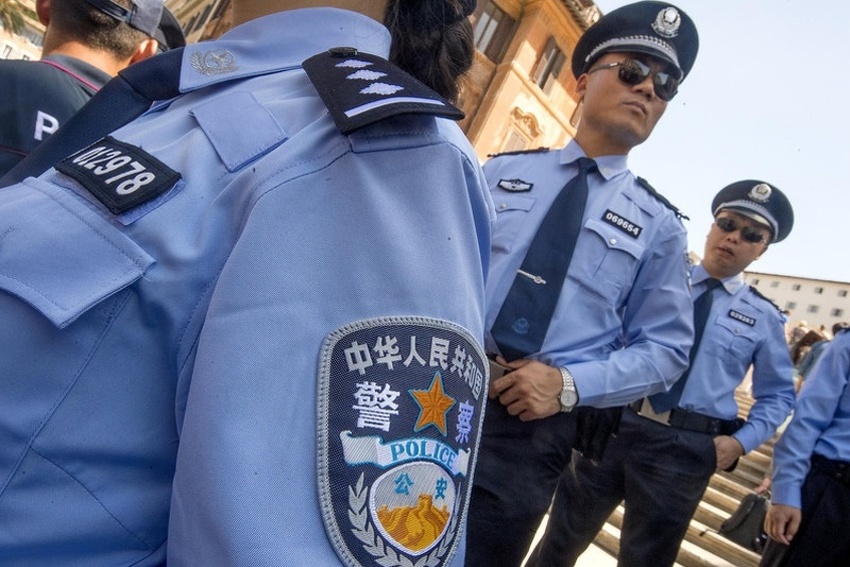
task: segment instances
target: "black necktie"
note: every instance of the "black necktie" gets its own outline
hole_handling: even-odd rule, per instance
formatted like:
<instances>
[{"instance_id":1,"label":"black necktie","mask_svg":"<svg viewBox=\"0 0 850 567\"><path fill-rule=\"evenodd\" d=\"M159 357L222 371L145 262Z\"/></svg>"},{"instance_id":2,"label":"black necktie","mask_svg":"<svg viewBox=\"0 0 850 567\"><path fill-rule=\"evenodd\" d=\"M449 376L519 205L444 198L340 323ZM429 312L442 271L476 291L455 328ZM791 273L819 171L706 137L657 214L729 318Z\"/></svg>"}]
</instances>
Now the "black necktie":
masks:
<instances>
[{"instance_id":1,"label":"black necktie","mask_svg":"<svg viewBox=\"0 0 850 567\"><path fill-rule=\"evenodd\" d=\"M546 335L556 305L558 301L581 228L588 191L587 179L588 173L596 169L596 162L589 158L583 157L577 160L579 172L564 187L554 201L538 229L491 330L492 335L502 355L508 360L515 360L539 351Z\"/></svg>"},{"instance_id":2,"label":"black necktie","mask_svg":"<svg viewBox=\"0 0 850 567\"><path fill-rule=\"evenodd\" d=\"M183 48L179 48L136 63L123 70L99 90L90 101L86 104L52 135L0 179L0 187L11 185L31 176L38 176L63 159L128 123L150 108L153 101L170 99L180 94L179 89Z\"/></svg>"},{"instance_id":3,"label":"black necktie","mask_svg":"<svg viewBox=\"0 0 850 567\"><path fill-rule=\"evenodd\" d=\"M694 342L689 355L689 367L681 377L677 380L669 391L652 395L648 399L653 410L657 413L662 413L677 407L700 344L705 326L709 317L713 301L713 291L723 282L714 278L705 279L706 289L694 302Z\"/></svg>"}]
</instances>

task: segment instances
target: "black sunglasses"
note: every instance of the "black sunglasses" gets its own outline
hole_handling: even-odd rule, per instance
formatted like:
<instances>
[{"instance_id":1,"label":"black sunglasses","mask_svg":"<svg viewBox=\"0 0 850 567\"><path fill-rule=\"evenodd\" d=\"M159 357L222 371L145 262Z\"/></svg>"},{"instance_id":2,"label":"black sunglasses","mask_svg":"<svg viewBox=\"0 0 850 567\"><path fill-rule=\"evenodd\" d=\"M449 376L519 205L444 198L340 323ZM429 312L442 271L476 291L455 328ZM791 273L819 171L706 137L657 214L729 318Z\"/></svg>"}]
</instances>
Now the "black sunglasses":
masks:
<instances>
[{"instance_id":1,"label":"black sunglasses","mask_svg":"<svg viewBox=\"0 0 850 567\"><path fill-rule=\"evenodd\" d=\"M618 72L618 78L623 82L631 86L637 85L643 82L648 76L653 75L653 85L656 96L663 101L671 101L677 92L681 80L666 72L657 72L653 74L651 69L648 65L638 60L629 58L622 61L608 64L590 70L588 73L592 73L598 70L619 67Z\"/></svg>"},{"instance_id":2,"label":"black sunglasses","mask_svg":"<svg viewBox=\"0 0 850 567\"><path fill-rule=\"evenodd\" d=\"M757 244L761 243L765 238L764 233L758 229L750 226L739 226L734 219L726 217L715 218L715 225L721 230L726 233L730 233L740 229L741 236L747 243Z\"/></svg>"}]
</instances>

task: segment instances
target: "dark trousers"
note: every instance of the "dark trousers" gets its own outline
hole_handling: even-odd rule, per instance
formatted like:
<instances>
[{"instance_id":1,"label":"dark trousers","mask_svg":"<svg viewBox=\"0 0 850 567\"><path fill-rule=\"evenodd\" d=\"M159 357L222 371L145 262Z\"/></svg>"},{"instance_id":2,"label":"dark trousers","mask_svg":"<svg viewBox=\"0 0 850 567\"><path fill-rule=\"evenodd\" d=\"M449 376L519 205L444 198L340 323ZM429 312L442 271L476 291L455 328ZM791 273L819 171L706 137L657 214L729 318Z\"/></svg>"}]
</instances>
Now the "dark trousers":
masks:
<instances>
[{"instance_id":1,"label":"dark trousers","mask_svg":"<svg viewBox=\"0 0 850 567\"><path fill-rule=\"evenodd\" d=\"M597 463L575 454L571 466L560 479L545 533L532 555L527 566L544 567L572 565L591 543L615 508L623 501L625 510L621 532L618 566L660 566L673 565L688 525L716 468L716 453L711 435L669 427L641 417L628 408L623 415L618 434L609 443L603 459Z\"/></svg>"},{"instance_id":2,"label":"dark trousers","mask_svg":"<svg viewBox=\"0 0 850 567\"><path fill-rule=\"evenodd\" d=\"M500 403L489 400L468 516L466 565L470 567L518 567L527 553L533 538L549 506L560 476L568 464L575 436L575 420L571 413L560 413L542 420L523 422L508 413Z\"/></svg>"},{"instance_id":3,"label":"dark trousers","mask_svg":"<svg viewBox=\"0 0 850 567\"><path fill-rule=\"evenodd\" d=\"M812 468L802 488L802 515L801 524L790 546L785 546L769 539L761 560L760 567L847 567L850 563L850 484L838 480L830 473L829 468L820 466L815 455Z\"/></svg>"}]
</instances>

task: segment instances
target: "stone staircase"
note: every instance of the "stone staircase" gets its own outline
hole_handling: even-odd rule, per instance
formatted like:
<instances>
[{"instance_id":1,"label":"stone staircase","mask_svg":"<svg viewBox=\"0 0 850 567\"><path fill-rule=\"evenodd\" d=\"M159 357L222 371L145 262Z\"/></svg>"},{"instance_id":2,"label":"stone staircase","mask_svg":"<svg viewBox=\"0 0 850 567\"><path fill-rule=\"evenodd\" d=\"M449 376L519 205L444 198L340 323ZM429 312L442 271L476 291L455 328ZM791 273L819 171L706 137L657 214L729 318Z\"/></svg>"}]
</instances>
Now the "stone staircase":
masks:
<instances>
[{"instance_id":1,"label":"stone staircase","mask_svg":"<svg viewBox=\"0 0 850 567\"><path fill-rule=\"evenodd\" d=\"M773 445L778 435L742 458L733 473L720 472L714 475L694 516L678 554L676 567L757 567L761 555L735 544L717 532L722 522L731 515L738 506L742 498L760 484L772 459ZM579 565L589 565L596 567L615 565L619 542L619 531L622 521L623 509L621 505L611 516L594 541L593 560L579 561ZM745 417L754 402L747 391L739 389L736 393L740 414Z\"/></svg>"}]
</instances>

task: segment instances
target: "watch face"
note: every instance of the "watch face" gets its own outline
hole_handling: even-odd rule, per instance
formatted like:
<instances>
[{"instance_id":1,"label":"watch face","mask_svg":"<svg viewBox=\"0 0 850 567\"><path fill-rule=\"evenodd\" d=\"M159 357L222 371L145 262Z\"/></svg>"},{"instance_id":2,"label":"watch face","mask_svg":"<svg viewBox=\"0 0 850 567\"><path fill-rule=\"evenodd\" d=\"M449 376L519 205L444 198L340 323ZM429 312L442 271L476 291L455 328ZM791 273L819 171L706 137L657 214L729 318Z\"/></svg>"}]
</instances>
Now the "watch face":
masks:
<instances>
[{"instance_id":1,"label":"watch face","mask_svg":"<svg viewBox=\"0 0 850 567\"><path fill-rule=\"evenodd\" d=\"M560 397L560 401L561 405L567 408L572 408L577 402L577 396L575 391L570 389L566 389L561 392Z\"/></svg>"}]
</instances>

